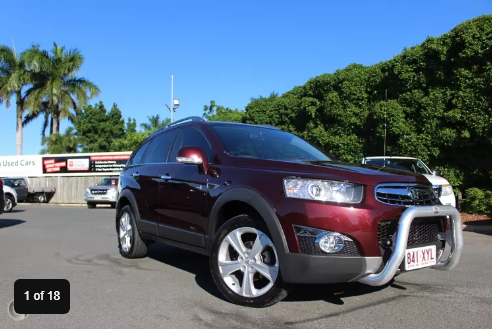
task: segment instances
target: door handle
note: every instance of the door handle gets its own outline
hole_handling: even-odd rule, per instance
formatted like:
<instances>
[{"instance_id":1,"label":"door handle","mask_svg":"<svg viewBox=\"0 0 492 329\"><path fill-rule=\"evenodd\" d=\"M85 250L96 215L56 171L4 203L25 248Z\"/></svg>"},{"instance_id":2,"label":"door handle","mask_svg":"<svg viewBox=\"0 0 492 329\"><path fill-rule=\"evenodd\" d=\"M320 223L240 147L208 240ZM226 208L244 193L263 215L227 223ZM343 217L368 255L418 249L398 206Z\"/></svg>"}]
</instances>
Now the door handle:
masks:
<instances>
[{"instance_id":1,"label":"door handle","mask_svg":"<svg viewBox=\"0 0 492 329\"><path fill-rule=\"evenodd\" d=\"M171 176L167 175L163 175L159 178L166 180L170 180L171 178Z\"/></svg>"},{"instance_id":2,"label":"door handle","mask_svg":"<svg viewBox=\"0 0 492 329\"><path fill-rule=\"evenodd\" d=\"M133 173L133 177L137 178L141 175L139 173Z\"/></svg>"}]
</instances>

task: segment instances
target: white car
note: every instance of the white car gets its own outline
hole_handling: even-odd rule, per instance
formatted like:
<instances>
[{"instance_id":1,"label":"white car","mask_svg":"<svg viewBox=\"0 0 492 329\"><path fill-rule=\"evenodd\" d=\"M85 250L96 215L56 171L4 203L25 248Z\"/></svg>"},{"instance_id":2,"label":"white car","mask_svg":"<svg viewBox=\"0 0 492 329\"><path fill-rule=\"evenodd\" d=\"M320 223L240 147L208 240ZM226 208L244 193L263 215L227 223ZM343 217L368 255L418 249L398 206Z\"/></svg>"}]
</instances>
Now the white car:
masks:
<instances>
[{"instance_id":1,"label":"white car","mask_svg":"<svg viewBox=\"0 0 492 329\"><path fill-rule=\"evenodd\" d=\"M437 193L442 204L445 205L451 205L456 208L456 200L453 189L449 182L444 178L440 176L440 172L430 170L429 167L418 158L394 156L374 156L362 158L361 163L363 164L372 165L410 171L421 174L426 177L433 186Z\"/></svg>"},{"instance_id":2,"label":"white car","mask_svg":"<svg viewBox=\"0 0 492 329\"><path fill-rule=\"evenodd\" d=\"M18 199L16 191L12 188L6 185L3 185L4 197L5 202L4 205L4 213L8 213L17 205Z\"/></svg>"},{"instance_id":3,"label":"white car","mask_svg":"<svg viewBox=\"0 0 492 329\"><path fill-rule=\"evenodd\" d=\"M85 200L87 203L88 208L95 208L97 204L110 204L112 208L115 208L118 197L119 192L118 191L119 177L106 177L108 178L103 178L100 182L86 189L84 196Z\"/></svg>"}]
</instances>

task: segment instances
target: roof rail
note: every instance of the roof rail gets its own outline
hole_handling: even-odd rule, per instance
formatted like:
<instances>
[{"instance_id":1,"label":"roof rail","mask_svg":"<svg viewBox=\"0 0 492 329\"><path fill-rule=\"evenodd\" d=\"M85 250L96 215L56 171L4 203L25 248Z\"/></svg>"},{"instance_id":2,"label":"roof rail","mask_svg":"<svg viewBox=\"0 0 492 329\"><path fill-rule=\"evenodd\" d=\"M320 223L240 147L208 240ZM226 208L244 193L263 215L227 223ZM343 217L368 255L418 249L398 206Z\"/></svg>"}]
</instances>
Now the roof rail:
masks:
<instances>
[{"instance_id":1,"label":"roof rail","mask_svg":"<svg viewBox=\"0 0 492 329\"><path fill-rule=\"evenodd\" d=\"M191 116L173 122L168 124L162 128L167 128L172 126L186 121L199 122L204 122L206 121L202 118L197 116Z\"/></svg>"},{"instance_id":2,"label":"roof rail","mask_svg":"<svg viewBox=\"0 0 492 329\"><path fill-rule=\"evenodd\" d=\"M278 130L280 129L272 125L263 124L259 124L261 125L257 125L263 127L270 128Z\"/></svg>"}]
</instances>

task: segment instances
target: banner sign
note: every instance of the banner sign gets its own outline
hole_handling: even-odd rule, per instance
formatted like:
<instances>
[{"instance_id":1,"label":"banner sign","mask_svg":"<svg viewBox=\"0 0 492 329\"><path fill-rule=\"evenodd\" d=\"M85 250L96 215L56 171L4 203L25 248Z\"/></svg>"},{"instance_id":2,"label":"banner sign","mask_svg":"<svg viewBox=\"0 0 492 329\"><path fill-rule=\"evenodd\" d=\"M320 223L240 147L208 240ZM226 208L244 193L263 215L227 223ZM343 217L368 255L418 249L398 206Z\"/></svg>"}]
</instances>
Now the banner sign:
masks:
<instances>
[{"instance_id":1,"label":"banner sign","mask_svg":"<svg viewBox=\"0 0 492 329\"><path fill-rule=\"evenodd\" d=\"M0 156L0 177L15 176L42 176L42 169L41 156L35 155L27 155L25 156Z\"/></svg>"},{"instance_id":2,"label":"banner sign","mask_svg":"<svg viewBox=\"0 0 492 329\"><path fill-rule=\"evenodd\" d=\"M119 172L124 168L127 161L131 154L104 154L102 155L80 155L58 156L48 157L50 156L43 156L43 174L62 173L110 173Z\"/></svg>"},{"instance_id":3,"label":"banner sign","mask_svg":"<svg viewBox=\"0 0 492 329\"><path fill-rule=\"evenodd\" d=\"M0 177L25 176L25 177L46 176L78 176L97 175L118 174L125 166L132 152L116 152L114 153L82 153L72 154L28 156L14 156L0 157Z\"/></svg>"}]
</instances>

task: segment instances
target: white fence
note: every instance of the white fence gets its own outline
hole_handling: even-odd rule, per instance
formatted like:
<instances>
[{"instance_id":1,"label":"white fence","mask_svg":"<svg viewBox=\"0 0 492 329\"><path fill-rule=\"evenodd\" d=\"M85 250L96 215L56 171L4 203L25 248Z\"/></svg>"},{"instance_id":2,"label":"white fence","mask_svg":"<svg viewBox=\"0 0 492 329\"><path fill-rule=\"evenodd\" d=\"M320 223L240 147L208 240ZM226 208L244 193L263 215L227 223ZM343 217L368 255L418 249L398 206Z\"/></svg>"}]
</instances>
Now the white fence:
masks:
<instances>
[{"instance_id":1,"label":"white fence","mask_svg":"<svg viewBox=\"0 0 492 329\"><path fill-rule=\"evenodd\" d=\"M56 177L30 177L29 180L30 186L35 187L52 187L56 188L56 192L50 202L51 203L84 203L84 193L87 188L99 182L102 178L101 176L83 176L79 177L61 176ZM104 177L112 177L110 174Z\"/></svg>"}]
</instances>

